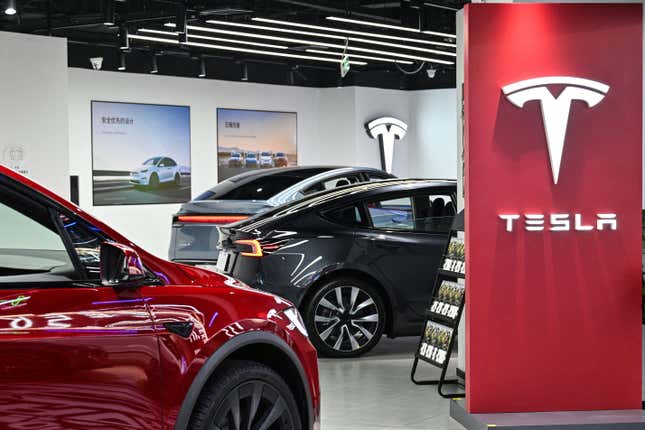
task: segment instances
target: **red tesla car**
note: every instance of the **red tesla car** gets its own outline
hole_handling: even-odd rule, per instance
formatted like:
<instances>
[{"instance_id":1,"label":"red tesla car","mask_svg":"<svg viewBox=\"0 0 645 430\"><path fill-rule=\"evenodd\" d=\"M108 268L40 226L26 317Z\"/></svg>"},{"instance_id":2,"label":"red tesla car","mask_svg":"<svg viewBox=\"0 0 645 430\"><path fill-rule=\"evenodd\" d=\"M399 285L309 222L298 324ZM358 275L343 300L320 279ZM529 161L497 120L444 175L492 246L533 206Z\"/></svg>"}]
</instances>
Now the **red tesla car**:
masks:
<instances>
[{"instance_id":1,"label":"red tesla car","mask_svg":"<svg viewBox=\"0 0 645 430\"><path fill-rule=\"evenodd\" d=\"M316 352L308 341L301 318L291 304L277 297L251 289L232 278L155 258L77 207L13 171L0 166L0 428L5 429L267 429L310 429L319 427L319 390Z\"/></svg>"}]
</instances>

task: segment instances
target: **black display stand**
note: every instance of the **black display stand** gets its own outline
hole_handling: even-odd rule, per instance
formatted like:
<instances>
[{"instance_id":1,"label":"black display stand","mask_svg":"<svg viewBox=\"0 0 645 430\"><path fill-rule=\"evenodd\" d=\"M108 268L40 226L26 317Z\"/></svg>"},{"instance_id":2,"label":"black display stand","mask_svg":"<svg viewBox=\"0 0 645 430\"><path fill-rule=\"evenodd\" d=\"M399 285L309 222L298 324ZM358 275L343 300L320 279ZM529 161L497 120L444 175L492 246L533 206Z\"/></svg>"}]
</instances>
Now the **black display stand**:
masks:
<instances>
[{"instance_id":1,"label":"black display stand","mask_svg":"<svg viewBox=\"0 0 645 430\"><path fill-rule=\"evenodd\" d=\"M465 301L465 264L463 244L464 220L464 214L462 210L454 219L451 229L449 242L445 249L440 268L438 269L430 302L425 314L423 330L415 355L410 379L417 385L437 385L439 395L445 398L463 398L466 394L459 392L443 392L445 385L461 385L458 379L446 379L448 367ZM415 375L420 361L424 361L441 369L441 374L439 380L417 380Z\"/></svg>"}]
</instances>

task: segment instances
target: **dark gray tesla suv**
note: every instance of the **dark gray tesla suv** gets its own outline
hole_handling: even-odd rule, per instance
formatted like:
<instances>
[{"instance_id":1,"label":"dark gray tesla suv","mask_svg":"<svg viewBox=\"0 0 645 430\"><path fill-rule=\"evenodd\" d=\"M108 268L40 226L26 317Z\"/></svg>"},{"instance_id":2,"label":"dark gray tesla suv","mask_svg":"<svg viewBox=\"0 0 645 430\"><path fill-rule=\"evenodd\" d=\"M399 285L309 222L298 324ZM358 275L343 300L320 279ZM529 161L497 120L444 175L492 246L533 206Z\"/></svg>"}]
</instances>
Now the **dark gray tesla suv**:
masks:
<instances>
[{"instance_id":1,"label":"dark gray tesla suv","mask_svg":"<svg viewBox=\"0 0 645 430\"><path fill-rule=\"evenodd\" d=\"M455 214L456 182L447 180L393 180L351 185L313 195L228 226L221 227L220 269L253 287L275 293L290 300L298 306L305 320L312 342L322 354L335 357L349 357L364 354L377 344L383 332L392 337L420 334L425 309L431 294L436 272L448 240L450 227Z\"/></svg>"}]
</instances>

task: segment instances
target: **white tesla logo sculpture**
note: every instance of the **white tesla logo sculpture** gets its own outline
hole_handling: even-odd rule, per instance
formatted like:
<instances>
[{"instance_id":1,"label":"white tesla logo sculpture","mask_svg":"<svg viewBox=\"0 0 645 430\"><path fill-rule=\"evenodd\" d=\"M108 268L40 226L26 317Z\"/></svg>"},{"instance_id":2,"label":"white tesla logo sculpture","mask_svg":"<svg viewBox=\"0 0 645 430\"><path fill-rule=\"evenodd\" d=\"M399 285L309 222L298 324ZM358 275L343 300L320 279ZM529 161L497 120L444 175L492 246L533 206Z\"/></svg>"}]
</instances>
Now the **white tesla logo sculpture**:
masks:
<instances>
[{"instance_id":1,"label":"white tesla logo sculpture","mask_svg":"<svg viewBox=\"0 0 645 430\"><path fill-rule=\"evenodd\" d=\"M407 124L400 120L390 117L383 117L370 121L365 125L368 134L371 138L379 140L380 145L382 169L391 174L392 170L394 149L395 140L401 140L405 137L407 130Z\"/></svg>"},{"instance_id":2,"label":"white tesla logo sculpture","mask_svg":"<svg viewBox=\"0 0 645 430\"><path fill-rule=\"evenodd\" d=\"M516 106L522 108L528 101L540 101L554 185L558 183L560 169L571 105L572 101L577 100L584 101L591 109L603 100L610 89L608 85L591 80L573 77L542 77L513 83L502 88L503 92L508 100ZM546 85L566 85L565 89L555 98Z\"/></svg>"}]
</instances>

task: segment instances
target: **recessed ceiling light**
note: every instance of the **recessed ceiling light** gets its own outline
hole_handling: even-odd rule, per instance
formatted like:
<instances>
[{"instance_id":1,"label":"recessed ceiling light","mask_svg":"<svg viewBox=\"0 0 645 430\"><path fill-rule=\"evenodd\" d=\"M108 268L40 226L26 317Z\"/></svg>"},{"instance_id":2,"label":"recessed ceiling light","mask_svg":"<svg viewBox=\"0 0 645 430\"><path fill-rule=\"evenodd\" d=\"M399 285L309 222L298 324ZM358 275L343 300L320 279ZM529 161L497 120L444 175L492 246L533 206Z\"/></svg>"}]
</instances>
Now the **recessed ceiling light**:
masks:
<instances>
[{"instance_id":1,"label":"recessed ceiling light","mask_svg":"<svg viewBox=\"0 0 645 430\"><path fill-rule=\"evenodd\" d=\"M452 43L439 42L422 39L410 38L374 33L343 29L331 27L313 25L279 20L270 19L258 17L251 18L255 21L281 25L293 26L294 27L321 30L346 34L352 34L362 36L372 37L390 40L394 40L408 42L456 48L456 44Z\"/></svg>"}]
</instances>

